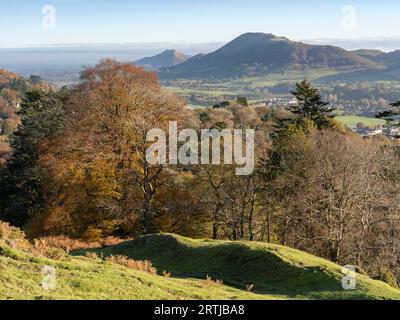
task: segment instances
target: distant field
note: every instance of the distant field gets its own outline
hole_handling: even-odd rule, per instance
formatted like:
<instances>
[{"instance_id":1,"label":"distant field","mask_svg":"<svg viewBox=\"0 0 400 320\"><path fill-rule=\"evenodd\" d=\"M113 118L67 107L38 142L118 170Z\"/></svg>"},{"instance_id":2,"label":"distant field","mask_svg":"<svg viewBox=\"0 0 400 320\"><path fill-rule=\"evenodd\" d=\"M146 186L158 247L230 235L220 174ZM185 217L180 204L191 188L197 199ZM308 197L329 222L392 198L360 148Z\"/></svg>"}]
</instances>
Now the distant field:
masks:
<instances>
[{"instance_id":1,"label":"distant field","mask_svg":"<svg viewBox=\"0 0 400 320\"><path fill-rule=\"evenodd\" d=\"M275 85L284 82L293 82L300 81L306 79L314 81L322 77L334 75L338 73L338 71L330 69L313 69L308 71L287 71L284 73L269 74L269 75L263 78L258 78L254 79L252 86L255 87Z\"/></svg>"},{"instance_id":2,"label":"distant field","mask_svg":"<svg viewBox=\"0 0 400 320\"><path fill-rule=\"evenodd\" d=\"M205 106L192 104L188 104L188 107L192 109L206 109L207 107Z\"/></svg>"},{"instance_id":3,"label":"distant field","mask_svg":"<svg viewBox=\"0 0 400 320\"><path fill-rule=\"evenodd\" d=\"M354 128L356 127L358 123L363 123L367 126L373 126L384 125L385 121L380 119L365 117L352 115L350 116L339 116L335 118L344 125L348 126L350 128Z\"/></svg>"},{"instance_id":4,"label":"distant field","mask_svg":"<svg viewBox=\"0 0 400 320\"><path fill-rule=\"evenodd\" d=\"M201 81L194 87L187 83L179 84L175 86L166 86L165 88L171 92L182 95L186 95L199 94L211 97L245 95L250 93L254 94L254 89L259 88L276 85L280 83L294 83L306 79L313 81L329 76L336 75L340 71L326 68L321 68L317 69L312 69L305 71L290 70L279 73L269 73L264 76L244 77L228 80L222 80L218 83L212 82Z\"/></svg>"},{"instance_id":5,"label":"distant field","mask_svg":"<svg viewBox=\"0 0 400 320\"><path fill-rule=\"evenodd\" d=\"M248 77L244 77L233 80L226 82L224 81L220 83L225 86L232 86L239 85L245 82L250 83L253 88L258 87L275 85L284 82L294 82L299 81L304 79L313 80L313 81L323 77L335 75L340 72L337 70L326 68L320 68L318 69L311 69L307 71L288 70L281 73L269 73L264 76Z\"/></svg>"},{"instance_id":6,"label":"distant field","mask_svg":"<svg viewBox=\"0 0 400 320\"><path fill-rule=\"evenodd\" d=\"M201 90L195 89L178 87L168 86L166 86L165 89L171 92L178 94L186 95L197 94L202 94L216 97L226 95L235 95L238 94L232 91L216 90L205 90L199 89Z\"/></svg>"}]
</instances>

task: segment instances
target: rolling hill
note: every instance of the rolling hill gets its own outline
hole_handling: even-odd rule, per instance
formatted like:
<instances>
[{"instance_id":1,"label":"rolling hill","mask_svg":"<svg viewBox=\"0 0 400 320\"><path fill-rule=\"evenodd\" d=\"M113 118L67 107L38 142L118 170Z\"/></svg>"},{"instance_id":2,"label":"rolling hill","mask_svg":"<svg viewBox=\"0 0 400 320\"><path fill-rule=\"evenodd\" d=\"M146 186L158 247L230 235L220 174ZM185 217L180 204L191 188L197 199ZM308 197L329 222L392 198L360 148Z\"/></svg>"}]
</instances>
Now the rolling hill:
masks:
<instances>
[{"instance_id":1,"label":"rolling hill","mask_svg":"<svg viewBox=\"0 0 400 320\"><path fill-rule=\"evenodd\" d=\"M157 55L152 57L147 57L139 60L133 63L142 66L148 69L155 70L165 67L169 67L177 65L183 63L189 59L190 57L186 55L175 50L167 50Z\"/></svg>"},{"instance_id":2,"label":"rolling hill","mask_svg":"<svg viewBox=\"0 0 400 320\"><path fill-rule=\"evenodd\" d=\"M400 67L400 50L396 50L398 51L395 51L387 53L383 53L375 57L374 58L375 61L379 63L383 64L386 66L391 67L395 66Z\"/></svg>"},{"instance_id":3,"label":"rolling hill","mask_svg":"<svg viewBox=\"0 0 400 320\"><path fill-rule=\"evenodd\" d=\"M0 240L0 300L12 299L25 300L158 300L162 299L171 300L271 300L296 299L400 299L400 291L382 282L373 280L364 275L357 274L357 289L346 291L341 288L342 268L335 264L300 251L281 246L252 242L237 242L202 240L194 240L170 234L158 234L143 237L105 248L79 251L58 260L52 260L10 247L10 243ZM158 274L143 272L107 261L104 257L122 255L138 260L151 259L158 270ZM42 288L43 272L45 267L55 268L55 288L49 291ZM83 256L89 251L98 253L99 258L95 256ZM165 270L172 275L163 276ZM253 285L250 293L249 286Z\"/></svg>"},{"instance_id":4,"label":"rolling hill","mask_svg":"<svg viewBox=\"0 0 400 320\"><path fill-rule=\"evenodd\" d=\"M386 53L380 50L370 49L359 49L361 50L356 50L350 51L362 57L369 59L376 57L380 55L385 54Z\"/></svg>"},{"instance_id":5,"label":"rolling hill","mask_svg":"<svg viewBox=\"0 0 400 320\"><path fill-rule=\"evenodd\" d=\"M34 256L11 248L0 243L0 300L158 300L162 299L171 300L186 299L190 300L245 299L276 299L280 297L270 296L262 296L222 285L207 286L202 280L197 280L168 278L130 269L97 259L81 257L68 258L62 261L57 261ZM56 268L56 286L54 290L48 292L42 288L43 272L45 266Z\"/></svg>"},{"instance_id":6,"label":"rolling hill","mask_svg":"<svg viewBox=\"0 0 400 320\"><path fill-rule=\"evenodd\" d=\"M278 37L272 34L256 33L246 33L233 40L218 50L206 55L198 56L178 65L160 70L160 74L161 78L200 78L209 77L222 78L238 76L261 75L272 72L279 72L285 70L304 70L318 68L328 68L344 70L363 70L380 69L385 68L381 64L361 56L356 53L348 51L338 47L327 45L313 45L292 41L283 37Z\"/></svg>"},{"instance_id":7,"label":"rolling hill","mask_svg":"<svg viewBox=\"0 0 400 320\"><path fill-rule=\"evenodd\" d=\"M345 81L349 82L362 81L400 81L400 50L395 51L387 53L382 52L378 54L381 51L371 50L359 50L354 52L356 52L360 55L367 57L369 54L368 58L380 64L385 66L385 68L376 70L372 69L368 70L359 70L351 72L347 72L321 78L321 80L326 81Z\"/></svg>"},{"instance_id":8,"label":"rolling hill","mask_svg":"<svg viewBox=\"0 0 400 320\"><path fill-rule=\"evenodd\" d=\"M234 288L243 293L248 285L253 284L256 297L262 299L378 299L400 299L400 291L382 282L373 280L364 275L357 274L357 289L348 291L342 289L341 280L343 276L341 267L333 263L300 251L281 246L254 242L237 242L202 240L194 240L170 234L158 234L143 237L114 246L96 250L90 250L106 257L113 255L123 255L136 260L150 259L161 274L164 270L172 273L173 278L184 279L192 281L204 279L209 275L214 279L220 279L229 288ZM86 251L74 252L76 256L83 255ZM247 297L252 299L254 295Z\"/></svg>"}]
</instances>

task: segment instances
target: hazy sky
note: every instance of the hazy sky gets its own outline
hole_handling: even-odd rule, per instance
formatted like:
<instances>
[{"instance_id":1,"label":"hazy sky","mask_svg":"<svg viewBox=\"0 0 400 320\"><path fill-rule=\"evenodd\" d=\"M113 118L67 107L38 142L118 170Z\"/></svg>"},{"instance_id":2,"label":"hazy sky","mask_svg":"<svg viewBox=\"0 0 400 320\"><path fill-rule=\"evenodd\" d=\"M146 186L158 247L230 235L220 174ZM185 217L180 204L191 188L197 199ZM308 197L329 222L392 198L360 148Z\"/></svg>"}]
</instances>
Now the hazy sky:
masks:
<instances>
[{"instance_id":1,"label":"hazy sky","mask_svg":"<svg viewBox=\"0 0 400 320\"><path fill-rule=\"evenodd\" d=\"M15 47L33 45L72 43L110 43L133 42L226 42L243 33L251 31L268 32L289 37L293 39L335 38L400 37L400 0L331 0L327 1L319 0L273 0L149 0L145 1L129 0L0 0L0 47ZM42 7L46 5L55 6L55 26L50 11L42 15ZM43 29L42 24L44 17L45 27L50 30Z\"/></svg>"}]
</instances>

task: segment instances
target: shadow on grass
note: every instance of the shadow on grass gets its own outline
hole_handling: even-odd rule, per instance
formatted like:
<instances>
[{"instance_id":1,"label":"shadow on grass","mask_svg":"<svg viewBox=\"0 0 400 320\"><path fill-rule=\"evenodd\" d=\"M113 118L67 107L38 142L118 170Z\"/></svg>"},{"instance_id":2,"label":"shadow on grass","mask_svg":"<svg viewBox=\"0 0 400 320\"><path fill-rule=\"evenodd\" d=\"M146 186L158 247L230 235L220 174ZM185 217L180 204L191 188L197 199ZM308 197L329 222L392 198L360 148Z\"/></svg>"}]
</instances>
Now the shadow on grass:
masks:
<instances>
[{"instance_id":1,"label":"shadow on grass","mask_svg":"<svg viewBox=\"0 0 400 320\"><path fill-rule=\"evenodd\" d=\"M326 270L321 267L302 267L283 260L270 250L239 243L211 242L202 242L200 246L197 242L184 242L171 235L151 235L103 249L89 250L102 254L106 257L112 255L123 255L135 260L150 260L157 269L160 275L165 271L171 272L173 277L205 279L208 275L215 279L223 280L225 285L229 285L238 289L245 290L248 285L253 284L255 293L281 295L292 297L299 296L318 296L319 292L323 296L328 293L343 291L340 281ZM77 255L85 255L85 250L73 253Z\"/></svg>"}]
</instances>

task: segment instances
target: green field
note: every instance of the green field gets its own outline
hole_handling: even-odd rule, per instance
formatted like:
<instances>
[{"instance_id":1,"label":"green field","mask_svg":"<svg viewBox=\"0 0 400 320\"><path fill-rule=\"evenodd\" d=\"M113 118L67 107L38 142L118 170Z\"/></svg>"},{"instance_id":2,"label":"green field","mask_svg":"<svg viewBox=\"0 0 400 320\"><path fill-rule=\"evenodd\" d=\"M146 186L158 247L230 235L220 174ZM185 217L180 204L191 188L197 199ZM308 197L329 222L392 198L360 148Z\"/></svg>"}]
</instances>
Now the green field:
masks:
<instances>
[{"instance_id":1,"label":"green field","mask_svg":"<svg viewBox=\"0 0 400 320\"><path fill-rule=\"evenodd\" d=\"M354 128L356 127L358 123L363 123L367 126L374 127L374 126L383 125L387 122L381 119L371 118L353 115L349 115L351 116L337 116L335 119L342 123L342 124L347 126L350 128Z\"/></svg>"},{"instance_id":2,"label":"green field","mask_svg":"<svg viewBox=\"0 0 400 320\"><path fill-rule=\"evenodd\" d=\"M312 69L305 71L290 70L280 73L270 73L263 76L245 77L229 80L222 80L219 82L198 81L194 87L190 82L183 82L174 86L166 86L165 88L169 91L177 94L184 95L200 94L212 97L217 97L230 95L234 96L239 95L245 95L254 89L269 86L273 86L280 83L294 83L306 79L314 81L327 76L331 76L337 74L339 71L327 68L321 68L317 69Z\"/></svg>"},{"instance_id":3,"label":"green field","mask_svg":"<svg viewBox=\"0 0 400 320\"><path fill-rule=\"evenodd\" d=\"M222 90L216 89L216 90L196 89L179 87L169 86L165 86L164 88L168 91L181 95L182 95L203 94L208 96L217 97L225 95L235 95L238 94L232 91Z\"/></svg>"},{"instance_id":4,"label":"green field","mask_svg":"<svg viewBox=\"0 0 400 320\"><path fill-rule=\"evenodd\" d=\"M324 68L319 69L311 69L308 71L303 71L289 70L282 73L271 73L265 76L259 77L249 77L240 79L240 80L227 83L224 85L233 84L236 82L250 82L252 87L256 88L257 87L272 86L277 84L286 82L290 83L294 83L306 79L311 81L315 81L323 77L335 75L339 73L339 71L332 69Z\"/></svg>"},{"instance_id":5,"label":"green field","mask_svg":"<svg viewBox=\"0 0 400 320\"><path fill-rule=\"evenodd\" d=\"M208 107L206 106L192 104L188 104L188 107L192 109L205 109Z\"/></svg>"}]
</instances>

